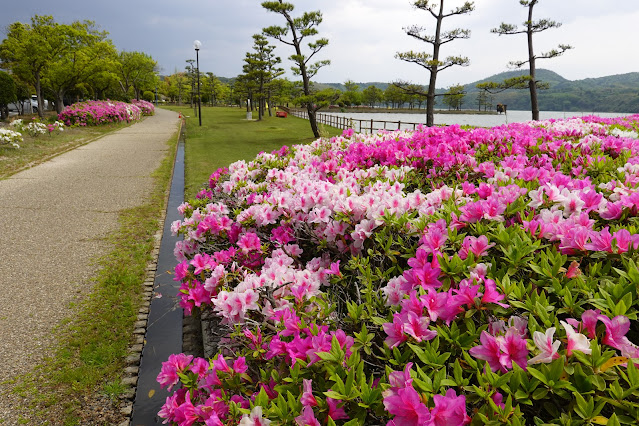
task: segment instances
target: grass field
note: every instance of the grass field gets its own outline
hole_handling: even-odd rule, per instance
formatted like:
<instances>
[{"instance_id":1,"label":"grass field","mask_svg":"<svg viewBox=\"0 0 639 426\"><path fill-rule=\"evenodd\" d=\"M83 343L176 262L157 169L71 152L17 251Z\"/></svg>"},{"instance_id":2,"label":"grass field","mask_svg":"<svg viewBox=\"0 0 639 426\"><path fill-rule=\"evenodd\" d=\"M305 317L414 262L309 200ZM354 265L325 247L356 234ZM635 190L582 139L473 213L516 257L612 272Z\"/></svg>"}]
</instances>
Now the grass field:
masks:
<instances>
[{"instance_id":1,"label":"grass field","mask_svg":"<svg viewBox=\"0 0 639 426\"><path fill-rule=\"evenodd\" d=\"M290 146L315 140L307 120L290 116L286 118L266 117L261 121L247 121L245 109L221 107L202 107L202 127L199 126L199 121L188 106L178 107L166 107L174 111L180 111L187 116L187 130L185 152L186 179L185 198L188 199L194 196L208 181L210 174L220 167L227 166L231 163L240 160L251 160L261 151L269 152L278 149L284 145ZM341 130L325 126L321 131L327 136L341 135Z\"/></svg>"}]
</instances>

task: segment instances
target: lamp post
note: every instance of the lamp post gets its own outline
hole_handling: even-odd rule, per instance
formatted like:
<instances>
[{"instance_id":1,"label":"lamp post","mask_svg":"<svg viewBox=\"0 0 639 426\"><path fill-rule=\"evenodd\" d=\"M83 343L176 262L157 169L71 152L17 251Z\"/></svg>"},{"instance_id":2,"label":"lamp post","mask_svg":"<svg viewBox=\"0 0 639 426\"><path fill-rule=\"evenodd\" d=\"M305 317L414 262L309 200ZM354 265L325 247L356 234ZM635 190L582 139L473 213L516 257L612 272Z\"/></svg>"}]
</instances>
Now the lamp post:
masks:
<instances>
[{"instance_id":1,"label":"lamp post","mask_svg":"<svg viewBox=\"0 0 639 426\"><path fill-rule=\"evenodd\" d=\"M193 45L196 52L196 58L197 78L197 82L198 104L198 108L199 126L203 125L202 124L201 113L201 106L200 85L199 62L199 50L201 46L201 42L199 40L195 40Z\"/></svg>"}]
</instances>

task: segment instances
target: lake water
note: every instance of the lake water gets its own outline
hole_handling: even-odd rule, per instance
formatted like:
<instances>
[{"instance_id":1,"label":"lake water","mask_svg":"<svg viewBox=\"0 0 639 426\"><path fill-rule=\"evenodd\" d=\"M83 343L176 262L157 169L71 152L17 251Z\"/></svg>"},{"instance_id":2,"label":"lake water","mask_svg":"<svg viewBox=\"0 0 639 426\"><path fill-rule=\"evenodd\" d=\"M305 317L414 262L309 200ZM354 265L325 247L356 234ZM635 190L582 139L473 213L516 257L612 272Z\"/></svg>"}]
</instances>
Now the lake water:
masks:
<instances>
[{"instance_id":1,"label":"lake water","mask_svg":"<svg viewBox=\"0 0 639 426\"><path fill-rule=\"evenodd\" d=\"M397 122L401 121L401 129L413 129L413 123L425 123L426 119L425 113L414 114L398 113L327 113L327 115L352 118L355 131L370 131L370 120L374 119L373 128L377 129L385 127L383 121L387 122L387 129L397 129ZM525 122L531 120L531 111L508 111L507 114L488 115L482 114L434 114L435 125L450 125L454 124L475 126L482 127L493 127L515 122ZM627 113L609 113L540 111L540 119L543 120L553 118L557 119L595 115L603 117L614 117L632 115Z\"/></svg>"}]
</instances>

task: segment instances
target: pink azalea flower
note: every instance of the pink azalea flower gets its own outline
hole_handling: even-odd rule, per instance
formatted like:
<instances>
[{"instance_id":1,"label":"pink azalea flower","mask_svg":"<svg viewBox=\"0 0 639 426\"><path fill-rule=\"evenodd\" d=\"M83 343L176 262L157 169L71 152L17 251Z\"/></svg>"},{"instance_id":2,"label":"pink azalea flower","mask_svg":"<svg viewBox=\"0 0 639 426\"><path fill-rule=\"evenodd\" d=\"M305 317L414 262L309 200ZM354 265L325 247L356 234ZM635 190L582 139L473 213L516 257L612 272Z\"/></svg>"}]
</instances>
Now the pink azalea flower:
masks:
<instances>
[{"instance_id":1,"label":"pink azalea flower","mask_svg":"<svg viewBox=\"0 0 639 426\"><path fill-rule=\"evenodd\" d=\"M607 345L615 348L621 351L622 355L633 358L639 357L639 348L631 342L626 336L630 326L630 320L626 317L622 315L616 316L612 320L604 315L599 315L598 319L604 323L606 330L606 334L602 342Z\"/></svg>"},{"instance_id":2,"label":"pink azalea flower","mask_svg":"<svg viewBox=\"0 0 639 426\"><path fill-rule=\"evenodd\" d=\"M213 366L216 371L229 372L231 372L231 368L228 365L222 354L219 354L217 358L215 358L213 362Z\"/></svg>"},{"instance_id":3,"label":"pink azalea flower","mask_svg":"<svg viewBox=\"0 0 639 426\"><path fill-rule=\"evenodd\" d=\"M420 296L421 304L427 309L428 315L432 321L436 321L444 312L446 308L449 297L447 293L442 292L438 292L432 289L428 289L428 294Z\"/></svg>"},{"instance_id":4,"label":"pink azalea flower","mask_svg":"<svg viewBox=\"0 0 639 426\"><path fill-rule=\"evenodd\" d=\"M468 236L463 240L462 246L459 252L459 255L462 260L467 258L469 252L474 254L475 258L481 257L487 255L487 250L496 245L495 243L489 244L488 239L485 235L479 236L481 237Z\"/></svg>"},{"instance_id":5,"label":"pink azalea flower","mask_svg":"<svg viewBox=\"0 0 639 426\"><path fill-rule=\"evenodd\" d=\"M508 370L512 369L512 363L515 362L520 367L525 370L527 367L527 362L528 352L526 340L522 338L518 331L514 328L510 328L506 333L506 335L502 338L498 338L502 352L502 353L499 357L499 362L502 367Z\"/></svg>"},{"instance_id":6,"label":"pink azalea flower","mask_svg":"<svg viewBox=\"0 0 639 426\"><path fill-rule=\"evenodd\" d=\"M500 293L497 289L495 281L487 278L484 282L484 293L481 300L482 304L486 304L493 303L508 309L509 305L504 303L499 302L504 299L505 295Z\"/></svg>"},{"instance_id":7,"label":"pink azalea flower","mask_svg":"<svg viewBox=\"0 0 639 426\"><path fill-rule=\"evenodd\" d=\"M544 334L536 330L533 335L533 340L536 345L541 351L541 353L527 361L529 365L539 363L550 363L555 359L559 358L558 349L561 343L560 341L554 341L553 338L556 330L555 327L550 327Z\"/></svg>"},{"instance_id":8,"label":"pink azalea flower","mask_svg":"<svg viewBox=\"0 0 639 426\"><path fill-rule=\"evenodd\" d=\"M421 401L419 394L411 385L394 391L387 391L384 397L383 403L387 411L391 414L395 416L392 424L397 426L404 425L408 426L412 425L416 426L429 424L431 417L429 410Z\"/></svg>"},{"instance_id":9,"label":"pink azalea flower","mask_svg":"<svg viewBox=\"0 0 639 426\"><path fill-rule=\"evenodd\" d=\"M178 354L172 354L167 361L163 362L162 365L161 371L158 375L157 380L160 384L162 388L167 387L169 391L179 380L178 373L181 373L187 369L191 363L193 357L192 355Z\"/></svg>"},{"instance_id":10,"label":"pink azalea flower","mask_svg":"<svg viewBox=\"0 0 639 426\"><path fill-rule=\"evenodd\" d=\"M500 371L507 372L507 370L504 365L503 366L500 359L501 353L501 346L497 338L484 331L481 332L480 339L481 345L475 346L469 350L469 354L476 358L487 361L492 371L495 372Z\"/></svg>"},{"instance_id":11,"label":"pink azalea flower","mask_svg":"<svg viewBox=\"0 0 639 426\"><path fill-rule=\"evenodd\" d=\"M201 358L197 358L193 360L193 363L190 369L193 373L197 374L200 379L205 377L205 376L208 372L210 364L208 360Z\"/></svg>"},{"instance_id":12,"label":"pink azalea flower","mask_svg":"<svg viewBox=\"0 0 639 426\"><path fill-rule=\"evenodd\" d=\"M566 278L572 279L580 275L581 275L581 271L579 268L579 263L576 261L572 261L566 273Z\"/></svg>"},{"instance_id":13,"label":"pink azalea flower","mask_svg":"<svg viewBox=\"0 0 639 426\"><path fill-rule=\"evenodd\" d=\"M296 424L299 426L321 426L320 422L316 419L313 410L310 406L305 406L302 412L299 416L295 418Z\"/></svg>"},{"instance_id":14,"label":"pink azalea flower","mask_svg":"<svg viewBox=\"0 0 639 426\"><path fill-rule=\"evenodd\" d=\"M435 406L431 411L431 424L434 426L459 426L469 424L471 420L466 411L466 407L465 396L461 395L458 397L453 389L449 389L444 396L435 394L433 398Z\"/></svg>"},{"instance_id":15,"label":"pink azalea flower","mask_svg":"<svg viewBox=\"0 0 639 426\"><path fill-rule=\"evenodd\" d=\"M591 354L590 342L586 336L580 333L577 333L570 324L564 321L559 321L566 331L567 337L567 355L571 356L573 351L576 350L580 351L587 355Z\"/></svg>"},{"instance_id":16,"label":"pink azalea flower","mask_svg":"<svg viewBox=\"0 0 639 426\"><path fill-rule=\"evenodd\" d=\"M247 372L248 371L248 367L246 363L245 357L239 357L233 362L233 366L232 368L236 375L237 374L243 374Z\"/></svg>"},{"instance_id":17,"label":"pink azalea flower","mask_svg":"<svg viewBox=\"0 0 639 426\"><path fill-rule=\"evenodd\" d=\"M596 334L596 326L599 318L600 312L599 310L586 310L582 315L582 324L584 328L588 333L591 338L595 338Z\"/></svg>"},{"instance_id":18,"label":"pink azalea flower","mask_svg":"<svg viewBox=\"0 0 639 426\"><path fill-rule=\"evenodd\" d=\"M312 393L312 379L303 379L303 392L300 401L303 406L309 406L313 407L319 405L316 399Z\"/></svg>"},{"instance_id":19,"label":"pink azalea flower","mask_svg":"<svg viewBox=\"0 0 639 426\"><path fill-rule=\"evenodd\" d=\"M350 418L346 413L343 407L339 407L337 402L334 398L327 397L326 401L329 410L328 415L333 421L342 420L346 420Z\"/></svg>"},{"instance_id":20,"label":"pink azalea flower","mask_svg":"<svg viewBox=\"0 0 639 426\"><path fill-rule=\"evenodd\" d=\"M403 371L399 372L400 371L394 371L390 373L388 379L390 384L392 388L404 388L408 386L412 386L412 380L411 376L410 371L414 363L410 362L406 364L406 365Z\"/></svg>"},{"instance_id":21,"label":"pink azalea flower","mask_svg":"<svg viewBox=\"0 0 639 426\"><path fill-rule=\"evenodd\" d=\"M258 236L254 233L250 232L241 236L237 244L243 253L248 253L252 251L259 251L261 248L261 243Z\"/></svg>"},{"instance_id":22,"label":"pink azalea flower","mask_svg":"<svg viewBox=\"0 0 639 426\"><path fill-rule=\"evenodd\" d=\"M403 332L413 337L418 342L431 340L437 336L437 332L429 329L430 320L427 316L418 315L413 312L409 312L407 316L406 321L403 326Z\"/></svg>"}]
</instances>

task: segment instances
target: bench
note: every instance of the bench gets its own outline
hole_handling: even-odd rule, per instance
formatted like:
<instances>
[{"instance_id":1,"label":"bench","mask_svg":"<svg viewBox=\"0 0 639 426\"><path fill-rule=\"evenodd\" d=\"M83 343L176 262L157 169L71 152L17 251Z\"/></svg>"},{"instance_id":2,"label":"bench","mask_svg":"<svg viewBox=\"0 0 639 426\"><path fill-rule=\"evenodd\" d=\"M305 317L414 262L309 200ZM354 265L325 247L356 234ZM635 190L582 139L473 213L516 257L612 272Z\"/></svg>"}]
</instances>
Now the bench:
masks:
<instances>
[{"instance_id":1,"label":"bench","mask_svg":"<svg viewBox=\"0 0 639 426\"><path fill-rule=\"evenodd\" d=\"M287 118L287 112L283 111L276 111L276 117Z\"/></svg>"}]
</instances>

